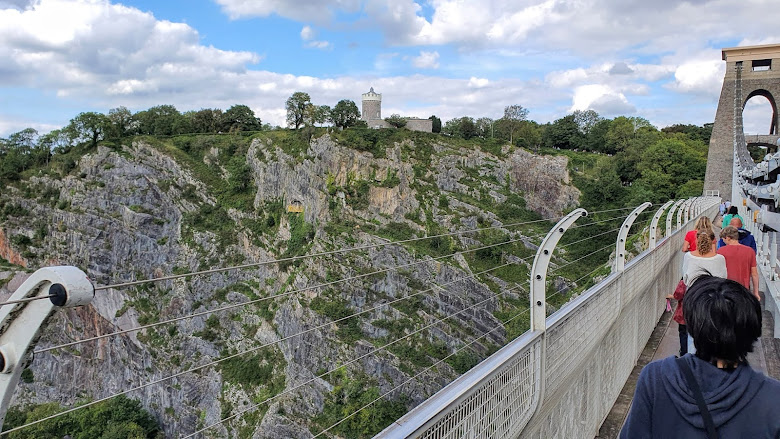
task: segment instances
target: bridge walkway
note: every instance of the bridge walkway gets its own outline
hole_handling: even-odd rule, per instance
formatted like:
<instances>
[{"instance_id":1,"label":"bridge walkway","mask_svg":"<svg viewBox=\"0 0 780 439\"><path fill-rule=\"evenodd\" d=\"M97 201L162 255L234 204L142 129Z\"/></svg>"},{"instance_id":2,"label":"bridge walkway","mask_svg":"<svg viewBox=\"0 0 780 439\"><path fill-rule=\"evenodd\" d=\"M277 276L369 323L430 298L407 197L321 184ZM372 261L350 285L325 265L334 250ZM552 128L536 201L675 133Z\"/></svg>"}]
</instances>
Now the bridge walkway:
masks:
<instances>
[{"instance_id":1,"label":"bridge walkway","mask_svg":"<svg viewBox=\"0 0 780 439\"><path fill-rule=\"evenodd\" d=\"M679 354L678 324L672 318L674 309L670 312L664 312L654 330L638 361L611 410L598 432L596 439L612 439L617 438L629 411L639 374L647 363ZM772 314L764 309L762 335L755 346L755 350L748 355L748 361L753 368L776 379L780 379L780 340L773 337L774 320ZM764 289L762 288L762 304L765 304Z\"/></svg>"}]
</instances>

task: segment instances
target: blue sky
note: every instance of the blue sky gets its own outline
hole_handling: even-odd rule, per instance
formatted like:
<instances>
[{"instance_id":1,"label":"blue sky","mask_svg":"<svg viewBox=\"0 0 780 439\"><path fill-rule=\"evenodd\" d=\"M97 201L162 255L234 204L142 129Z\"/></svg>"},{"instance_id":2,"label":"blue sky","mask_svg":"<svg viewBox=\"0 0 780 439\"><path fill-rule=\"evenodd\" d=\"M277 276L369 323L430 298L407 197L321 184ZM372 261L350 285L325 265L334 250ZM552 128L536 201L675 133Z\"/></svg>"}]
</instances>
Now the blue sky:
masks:
<instances>
[{"instance_id":1,"label":"blue sky","mask_svg":"<svg viewBox=\"0 0 780 439\"><path fill-rule=\"evenodd\" d=\"M42 133L63 126L80 111L104 112L122 105L135 112L160 104L172 104L182 111L246 104L265 122L285 126L284 101L295 91L307 91L316 105L334 105L343 98L360 103L360 94L372 87L383 96L383 115L429 116L434 114L445 120L463 116L499 118L507 105L520 104L530 109L529 117L540 122L552 121L578 109L593 109L603 116L643 116L660 128L675 123L705 123L713 120L725 67L720 55L722 47L780 42L774 21L776 6L769 1L695 0L513 0L144 0L119 2L106 0L0 0L0 138L30 126ZM752 99L745 110L746 132L765 132L771 115L766 99Z\"/></svg>"}]
</instances>

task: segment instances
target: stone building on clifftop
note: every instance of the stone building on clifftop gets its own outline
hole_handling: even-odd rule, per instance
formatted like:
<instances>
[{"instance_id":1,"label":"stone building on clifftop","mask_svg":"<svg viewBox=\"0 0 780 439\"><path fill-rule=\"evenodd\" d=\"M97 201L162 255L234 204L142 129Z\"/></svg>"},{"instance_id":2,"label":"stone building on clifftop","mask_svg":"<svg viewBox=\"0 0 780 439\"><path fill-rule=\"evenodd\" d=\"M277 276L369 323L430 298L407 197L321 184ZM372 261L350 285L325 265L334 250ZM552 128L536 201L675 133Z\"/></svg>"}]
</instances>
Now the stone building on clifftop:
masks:
<instances>
[{"instance_id":1,"label":"stone building on clifftop","mask_svg":"<svg viewBox=\"0 0 780 439\"><path fill-rule=\"evenodd\" d=\"M393 127L381 117L381 94L375 92L372 86L368 92L362 94L362 103L361 120L365 121L370 128L389 128ZM406 128L413 131L432 132L432 120L428 119L422 119L414 117L403 117L406 121Z\"/></svg>"}]
</instances>

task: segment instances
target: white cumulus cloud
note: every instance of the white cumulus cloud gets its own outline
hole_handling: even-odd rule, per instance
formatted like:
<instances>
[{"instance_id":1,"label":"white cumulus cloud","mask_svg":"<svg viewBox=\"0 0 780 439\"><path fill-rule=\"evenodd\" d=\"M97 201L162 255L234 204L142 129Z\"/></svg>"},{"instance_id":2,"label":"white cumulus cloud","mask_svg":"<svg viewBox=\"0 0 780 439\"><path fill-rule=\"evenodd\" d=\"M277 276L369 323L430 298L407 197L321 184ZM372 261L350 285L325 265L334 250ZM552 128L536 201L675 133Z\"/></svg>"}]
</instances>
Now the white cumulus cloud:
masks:
<instances>
[{"instance_id":1,"label":"white cumulus cloud","mask_svg":"<svg viewBox=\"0 0 780 439\"><path fill-rule=\"evenodd\" d=\"M678 66L674 74L675 81L671 87L678 91L686 93L701 94L717 97L722 85L725 72L725 63L718 58L714 59L697 60L685 62Z\"/></svg>"},{"instance_id":2,"label":"white cumulus cloud","mask_svg":"<svg viewBox=\"0 0 780 439\"><path fill-rule=\"evenodd\" d=\"M307 25L308 26L304 26L300 33L301 39L305 42L305 46L310 48L314 48L323 50L330 49L333 47L331 43L327 41L321 40L315 40L317 34L316 31Z\"/></svg>"},{"instance_id":3,"label":"white cumulus cloud","mask_svg":"<svg viewBox=\"0 0 780 439\"><path fill-rule=\"evenodd\" d=\"M439 53L435 51L431 52L425 51L421 51L419 56L413 58L412 63L414 67L422 69L435 69L439 68Z\"/></svg>"},{"instance_id":4,"label":"white cumulus cloud","mask_svg":"<svg viewBox=\"0 0 780 439\"><path fill-rule=\"evenodd\" d=\"M570 111L583 110L591 109L602 115L610 117L618 115L634 113L636 109L628 100L624 94L604 84L591 84L577 87L574 92L573 101Z\"/></svg>"}]
</instances>

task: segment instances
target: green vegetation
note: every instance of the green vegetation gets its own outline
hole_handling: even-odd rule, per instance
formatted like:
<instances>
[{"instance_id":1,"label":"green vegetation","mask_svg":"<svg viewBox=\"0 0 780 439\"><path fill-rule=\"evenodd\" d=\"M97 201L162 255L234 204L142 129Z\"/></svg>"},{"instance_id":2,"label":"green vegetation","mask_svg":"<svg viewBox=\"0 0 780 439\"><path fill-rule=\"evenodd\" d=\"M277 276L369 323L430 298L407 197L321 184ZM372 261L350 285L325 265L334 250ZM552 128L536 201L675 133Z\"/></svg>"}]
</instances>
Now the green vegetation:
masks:
<instances>
[{"instance_id":1,"label":"green vegetation","mask_svg":"<svg viewBox=\"0 0 780 439\"><path fill-rule=\"evenodd\" d=\"M43 422L8 435L8 439L24 439L61 438L68 435L74 439L151 439L162 438L163 434L154 418L138 402L121 395L105 402L61 416L56 419ZM21 409L12 406L7 413L3 427L5 431L65 410L55 402L28 406Z\"/></svg>"},{"instance_id":2,"label":"green vegetation","mask_svg":"<svg viewBox=\"0 0 780 439\"><path fill-rule=\"evenodd\" d=\"M43 205L76 214L83 205L51 183L30 183L32 174L56 178L71 174L92 191L103 183L77 168L79 159L102 141L117 160L130 156L124 145L137 138L169 156L194 176L193 185L168 176L158 186L168 197L180 197L183 208L181 242L169 242L170 235L153 237L159 246L185 245L198 253L195 262L179 262L173 273L230 265L251 252L231 251L247 243L285 259L317 251L367 244L369 234L398 242L424 237L401 245L411 256L397 249L396 263L446 255L469 249L456 261L447 257L413 272L401 272L399 296L418 293L364 316L349 316L391 297L383 274L314 296L298 295L293 299L333 322L339 351L324 364L332 364L362 339L379 346L404 338L386 350L398 358L401 370L410 375L451 354L458 343L444 342L430 331L406 337L424 324L443 317L431 290L448 270L482 272L470 293L504 293L496 299L493 317L505 323L507 341L524 333L529 327L528 297L525 289L537 239L552 225L527 206L523 193L517 191L503 162L521 147L543 154L566 156L572 182L582 193L579 203L591 212L637 205L644 200L658 202L701 193L709 127L675 126L659 130L640 118L603 119L593 112L576 112L546 125L530 121L521 105L508 106L502 119L462 117L445 122L442 135L397 129L368 129L357 120L355 104L344 100L333 109L312 104L307 93L295 93L288 102L288 117L296 130L263 130L246 106L235 106L225 112L213 109L181 114L173 107L164 105L134 114L118 109L105 117L85 112L73 119L71 132L39 137L32 129L0 140L0 184L10 187L13 198L0 198L0 222L15 220L8 241L22 253L41 248L66 227L34 220ZM403 167L387 169L389 160L377 161L339 181L331 174L324 175L327 209L311 214L287 213L283 194L258 193L253 166L294 166L314 160L310 141L327 133L340 146L382 158L399 156ZM610 271L605 265L614 244L614 230L628 211L599 213L582 219L565 234L554 257L547 293L550 313ZM281 277L247 282L228 276L191 308L200 311L226 301L230 292L240 293L252 300L283 292L302 282L332 281L352 271L362 275L370 271L367 251L344 259L334 258L309 271L298 261L280 263ZM228 389L240 385L256 404L284 389L284 357L276 349L268 349L224 361L219 367ZM216 344L225 356L237 352L229 333L252 337L273 322L276 311L288 298L262 301L234 313L206 318L203 330L193 334ZM334 386L322 413L310 421L318 433L381 395L377 383L355 371L350 378L344 370L326 376ZM404 397L392 401L382 398L332 431L342 437L370 437L407 410ZM132 306L138 311L140 324L157 321L167 305L162 291L139 286L116 315L121 316ZM375 212L370 206L371 187L408 188L413 205L403 216ZM112 428L75 437L154 437L160 429L147 428L143 417L109 422ZM456 373L465 373L497 346L490 343L464 348L445 360ZM173 326L138 335L161 357L168 352L166 342L182 337ZM24 437L61 437L91 425L67 417L60 425ZM61 410L55 405L32 406L28 412L8 412L11 426ZM471 340L481 334L466 320L441 324L453 339ZM256 412L244 414L232 434L249 435L268 408L264 405ZM459 177L457 184L443 192L437 171L446 162ZM470 232L463 236L436 236L474 227L482 228L501 223L506 229ZM146 202L126 207L139 214L158 214L159 208ZM646 222L647 215L636 223L629 244L644 239L636 234ZM239 411L223 394L222 416ZM98 172L117 173L118 163L101 163ZM154 226L173 226L170 216L152 219ZM187 366L192 360L173 354L170 364ZM21 379L30 383L37 378L27 369ZM290 232L286 242L279 237L279 227ZM342 130L321 127L327 119ZM474 295L465 296L463 306L469 306ZM177 415L169 408L159 408L169 416ZM349 269L341 269L331 262L344 263Z\"/></svg>"},{"instance_id":3,"label":"green vegetation","mask_svg":"<svg viewBox=\"0 0 780 439\"><path fill-rule=\"evenodd\" d=\"M310 302L310 308L316 312L326 317L332 321L336 321L338 328L337 335L343 343L351 344L363 337L363 334L360 328L360 318L357 316L350 317L354 312L342 298L338 296L331 289L316 297Z\"/></svg>"},{"instance_id":4,"label":"green vegetation","mask_svg":"<svg viewBox=\"0 0 780 439\"><path fill-rule=\"evenodd\" d=\"M227 382L249 388L255 388L259 386L265 386L266 390L274 396L284 389L285 378L283 373L285 364L283 355L271 346L255 352L251 355L245 355L234 357L224 361L220 365L223 377Z\"/></svg>"},{"instance_id":5,"label":"green vegetation","mask_svg":"<svg viewBox=\"0 0 780 439\"><path fill-rule=\"evenodd\" d=\"M371 380L366 376L361 376L352 379L346 378L344 371L340 373L335 372L330 375L336 375L334 388L326 400L322 413L314 418L314 424L318 427L311 429L315 435L342 420L344 421L330 431L348 439L369 438L380 432L388 425L406 413L406 404L408 397L402 396L398 401L390 401L381 397L378 387L367 384ZM368 404L372 404L359 412L357 411ZM345 418L357 412L354 416Z\"/></svg>"},{"instance_id":6,"label":"green vegetation","mask_svg":"<svg viewBox=\"0 0 780 439\"><path fill-rule=\"evenodd\" d=\"M310 246L315 234L314 228L306 222L302 213L289 213L288 218L290 229L290 237L287 243L287 247L285 251L281 256L282 259L304 255ZM300 266L300 260L295 261L285 261L280 263L280 269L285 270L291 265Z\"/></svg>"}]
</instances>

